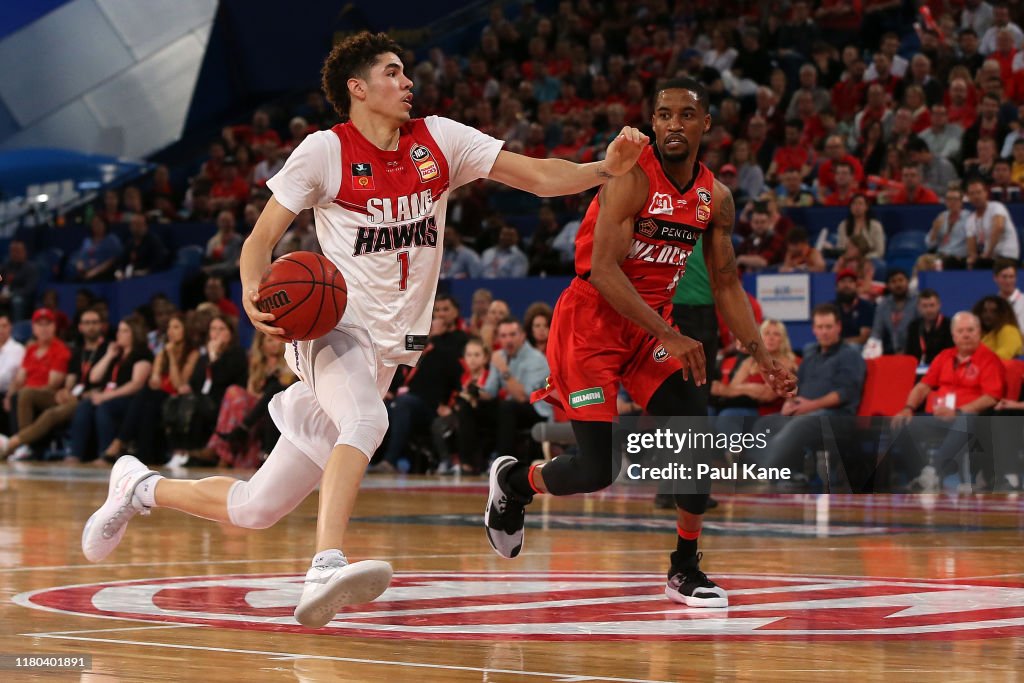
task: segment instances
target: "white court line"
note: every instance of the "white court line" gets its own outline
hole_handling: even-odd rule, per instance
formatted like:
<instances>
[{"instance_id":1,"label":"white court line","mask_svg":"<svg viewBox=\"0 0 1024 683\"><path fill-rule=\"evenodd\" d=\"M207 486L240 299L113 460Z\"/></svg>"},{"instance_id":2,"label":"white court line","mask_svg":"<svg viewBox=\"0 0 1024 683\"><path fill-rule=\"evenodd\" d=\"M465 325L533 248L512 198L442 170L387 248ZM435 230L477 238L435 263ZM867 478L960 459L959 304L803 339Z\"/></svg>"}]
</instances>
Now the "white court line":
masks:
<instances>
[{"instance_id":1,"label":"white court line","mask_svg":"<svg viewBox=\"0 0 1024 683\"><path fill-rule=\"evenodd\" d=\"M201 624L182 624L178 623L155 626L147 626L125 627L101 629L96 629L74 630L58 632L48 632L44 634L32 633L18 634L22 636L33 637L42 635L51 636L71 634L96 633L145 630L186 628L192 628L201 627Z\"/></svg>"},{"instance_id":2,"label":"white court line","mask_svg":"<svg viewBox=\"0 0 1024 683\"><path fill-rule=\"evenodd\" d=\"M101 569L159 567L190 565L218 565L272 563L308 563L310 556L296 558L286 558L176 561L143 563L94 564L90 563L50 566L0 567L0 574L26 572L86 569ZM863 549L859 547L813 547L802 546L763 547L715 547L708 549L715 554L726 553L807 552L810 548L815 552L850 553L862 553ZM664 548L648 549L637 548L624 550L534 551L522 556L540 557L570 555L665 555L668 551ZM466 558L471 557L495 557L493 552L472 553L386 555L386 560ZM955 545L947 547L952 550L999 550L1014 553L1024 552L1024 545L983 545L963 546ZM933 545L901 544L901 549L935 549ZM1023 572L1004 575L1009 576L1024 575ZM997 578L1003 575L975 578Z\"/></svg>"},{"instance_id":3,"label":"white court line","mask_svg":"<svg viewBox=\"0 0 1024 683\"><path fill-rule=\"evenodd\" d=\"M193 645L95 638L47 633L36 634L21 634L30 637L118 644L176 649L252 655L261 655L277 659L311 659L399 667L487 673L510 674L547 678L563 681L610 681L616 683L673 683L650 679L639 679L568 673L526 671L425 663L421 662L407 662L281 652Z\"/></svg>"}]
</instances>

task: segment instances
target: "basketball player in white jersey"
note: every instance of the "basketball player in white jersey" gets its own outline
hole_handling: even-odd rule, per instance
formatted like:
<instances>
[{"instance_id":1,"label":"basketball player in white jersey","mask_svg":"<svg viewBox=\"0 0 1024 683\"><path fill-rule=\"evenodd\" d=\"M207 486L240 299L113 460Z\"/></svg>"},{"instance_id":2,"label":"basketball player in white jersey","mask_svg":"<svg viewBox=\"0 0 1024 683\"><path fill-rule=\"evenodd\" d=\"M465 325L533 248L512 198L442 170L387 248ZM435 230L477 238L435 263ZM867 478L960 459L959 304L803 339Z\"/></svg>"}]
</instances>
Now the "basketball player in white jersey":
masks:
<instances>
[{"instance_id":1,"label":"basketball player in white jersey","mask_svg":"<svg viewBox=\"0 0 1024 683\"><path fill-rule=\"evenodd\" d=\"M627 126L609 146L604 160L583 165L555 159L534 159L501 150L503 142L446 118L411 119L412 85L398 56L403 50L385 34L360 33L334 46L322 70L325 94L346 123L306 137L268 185L274 193L243 247L240 265L245 310L257 330L280 337L272 315L256 310L256 289L276 244L299 211L312 207L322 251L347 278L348 308L336 328L321 339L293 344L285 356L301 380L274 398L269 408L282 436L262 467L247 483L225 476L184 482L165 478L127 455L113 466L107 501L86 523L81 543L88 560L99 562L116 548L131 517L160 506L244 528L265 528L275 523L320 485L316 549L294 617L302 624L316 628L327 624L343 605L372 601L388 587L393 569L386 561L348 562L341 550L364 470L388 429L387 413L382 399L398 364L415 364L426 342L441 261L446 204L451 190L483 177L542 196L576 194L630 170L648 141L646 136Z\"/></svg>"}]
</instances>

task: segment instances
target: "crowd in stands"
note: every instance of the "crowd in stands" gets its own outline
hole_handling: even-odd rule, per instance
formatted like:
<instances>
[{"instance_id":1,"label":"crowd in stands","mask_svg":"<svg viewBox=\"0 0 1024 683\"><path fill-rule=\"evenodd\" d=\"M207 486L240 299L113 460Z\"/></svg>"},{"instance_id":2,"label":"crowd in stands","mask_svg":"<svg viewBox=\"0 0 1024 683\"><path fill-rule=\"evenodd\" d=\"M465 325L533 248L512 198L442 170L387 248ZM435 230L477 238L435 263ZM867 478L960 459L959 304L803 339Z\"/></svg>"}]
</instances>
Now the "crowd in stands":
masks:
<instances>
[{"instance_id":1,"label":"crowd in stands","mask_svg":"<svg viewBox=\"0 0 1024 683\"><path fill-rule=\"evenodd\" d=\"M1024 174L1024 3L976 0L705 2L563 0L547 15L527 0L513 11L496 2L481 33L458 55L434 49L400 55L414 83L414 115L447 115L506 141L506 149L537 157L595 161L624 124L649 129L652 96L661 80L675 75L694 75L710 88L712 124L702 143L702 161L731 189L740 208L735 236L739 265L748 272L835 272L838 291L829 332L810 348L799 372L827 376L832 345L842 345L844 384L837 391L801 382L801 397L785 403L768 394L750 361L742 359L714 387L719 407L794 415L815 409L855 411L864 357L905 352L929 364L956 343L936 292L915 289L920 270L994 269L996 287L975 306L980 345L1005 360L1021 354L1024 296L1016 287L1020 239L1007 205L1022 201ZM90 227L87 239L49 276L83 284L132 278L170 267L175 259L152 226L186 222L216 224L198 273L185 277L181 312L162 297L123 321L108 321L104 303L83 297L73 321L60 321L52 303L40 307L42 268L21 238L11 241L0 293L0 365L11 429L5 452L24 455L58 425L69 423L75 458L107 460L131 445L152 463L175 457L227 465L253 465L274 439L266 398L295 379L281 360L283 350L257 335L247 355L237 344L238 309L224 296L225 284L237 278L240 247L270 196L266 184L308 134L339 122L319 91L262 105L245 123L227 125L191 164L176 169L160 165L141 183L109 190L77 219ZM552 418L548 404L529 405L529 393L543 385L549 309L532 309L522 321L482 289L465 319L452 298L439 297L429 346L418 368L399 374L387 403L393 429L381 452L378 468L480 472L493 451L508 448L532 423ZM594 192L532 203L482 180L452 193L442 278L496 278L572 274L576 230ZM912 274L885 264L889 232L874 207L893 204L935 204L936 214ZM810 206L847 207L830 240L813 237L785 211ZM312 211L300 213L274 253L318 249ZM765 322L765 342L787 364L798 363L782 322ZM31 318L34 342L25 350L10 338L9 323Z\"/></svg>"}]
</instances>

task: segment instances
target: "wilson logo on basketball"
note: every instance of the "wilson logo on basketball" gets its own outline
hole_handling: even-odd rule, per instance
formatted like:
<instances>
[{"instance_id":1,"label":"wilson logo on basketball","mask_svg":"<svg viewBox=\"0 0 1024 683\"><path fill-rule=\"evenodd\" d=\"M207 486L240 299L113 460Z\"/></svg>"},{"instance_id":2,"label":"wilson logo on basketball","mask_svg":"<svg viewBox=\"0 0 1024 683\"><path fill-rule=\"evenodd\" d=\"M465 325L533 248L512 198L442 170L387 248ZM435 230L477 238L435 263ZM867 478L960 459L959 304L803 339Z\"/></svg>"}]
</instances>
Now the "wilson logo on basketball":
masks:
<instances>
[{"instance_id":1,"label":"wilson logo on basketball","mask_svg":"<svg viewBox=\"0 0 1024 683\"><path fill-rule=\"evenodd\" d=\"M715 574L715 579L731 593L728 610L693 610L669 602L663 594L665 577L651 574L586 572L424 572L396 575L390 588L374 603L350 607L319 632L326 635L413 640L733 640L947 640L1024 637L1024 584L998 581L965 582L844 576ZM271 632L310 632L296 623L291 615L301 591L302 575L227 575L166 578L65 586L23 593L12 598L16 604L36 609L109 618L228 627Z\"/></svg>"},{"instance_id":2,"label":"wilson logo on basketball","mask_svg":"<svg viewBox=\"0 0 1024 683\"><path fill-rule=\"evenodd\" d=\"M280 290L269 295L262 297L257 304L257 309L264 313L267 313L292 303L286 291Z\"/></svg>"}]
</instances>

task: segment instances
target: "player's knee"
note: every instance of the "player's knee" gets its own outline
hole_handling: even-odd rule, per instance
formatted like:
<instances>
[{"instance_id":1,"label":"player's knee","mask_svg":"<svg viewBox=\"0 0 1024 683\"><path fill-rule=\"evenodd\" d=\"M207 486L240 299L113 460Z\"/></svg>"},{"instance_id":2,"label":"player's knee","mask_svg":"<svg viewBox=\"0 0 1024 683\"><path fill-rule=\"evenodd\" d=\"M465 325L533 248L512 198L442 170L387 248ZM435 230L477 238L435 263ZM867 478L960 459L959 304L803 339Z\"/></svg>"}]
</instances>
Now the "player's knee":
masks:
<instances>
[{"instance_id":1,"label":"player's knee","mask_svg":"<svg viewBox=\"0 0 1024 683\"><path fill-rule=\"evenodd\" d=\"M286 511L276 509L268 499L255 499L248 494L247 487L247 482L239 482L232 489L228 499L228 515L232 524L238 527L249 529L265 529L272 526L283 517Z\"/></svg>"},{"instance_id":2,"label":"player's knee","mask_svg":"<svg viewBox=\"0 0 1024 683\"><path fill-rule=\"evenodd\" d=\"M703 515L706 511L710 495L697 493L699 494L675 494L674 498L677 508L681 509L690 514L697 515Z\"/></svg>"},{"instance_id":3,"label":"player's knee","mask_svg":"<svg viewBox=\"0 0 1024 683\"><path fill-rule=\"evenodd\" d=\"M339 427L339 435L337 443L356 447L370 458L382 443L388 428L388 412L383 402L376 401L369 404L360 406L358 413L345 419Z\"/></svg>"}]
</instances>

